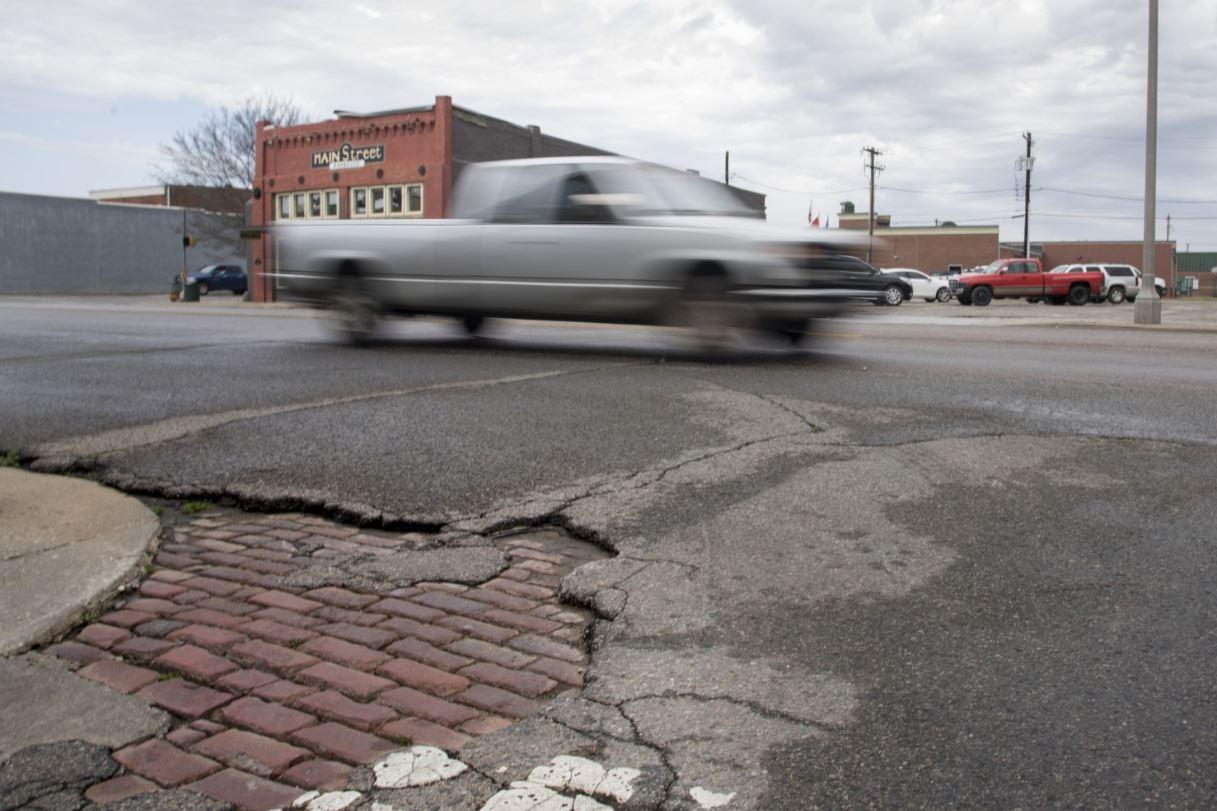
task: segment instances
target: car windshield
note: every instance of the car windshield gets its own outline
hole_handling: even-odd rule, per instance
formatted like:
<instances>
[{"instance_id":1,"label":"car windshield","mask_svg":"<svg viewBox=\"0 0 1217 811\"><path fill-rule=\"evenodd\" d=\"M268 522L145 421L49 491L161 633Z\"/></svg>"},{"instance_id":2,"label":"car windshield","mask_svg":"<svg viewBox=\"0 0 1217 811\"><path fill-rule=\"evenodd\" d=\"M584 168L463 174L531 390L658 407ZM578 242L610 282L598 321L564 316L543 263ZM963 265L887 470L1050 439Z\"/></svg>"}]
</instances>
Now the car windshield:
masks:
<instances>
[{"instance_id":1,"label":"car windshield","mask_svg":"<svg viewBox=\"0 0 1217 811\"><path fill-rule=\"evenodd\" d=\"M603 202L619 210L627 216L697 215L748 216L754 214L742 202L718 183L695 175L647 165L611 165L598 167L588 167L594 183L604 198Z\"/></svg>"},{"instance_id":2,"label":"car windshield","mask_svg":"<svg viewBox=\"0 0 1217 811\"><path fill-rule=\"evenodd\" d=\"M194 272L194 275L209 275L213 273L219 266L215 265L208 265L200 268Z\"/></svg>"}]
</instances>

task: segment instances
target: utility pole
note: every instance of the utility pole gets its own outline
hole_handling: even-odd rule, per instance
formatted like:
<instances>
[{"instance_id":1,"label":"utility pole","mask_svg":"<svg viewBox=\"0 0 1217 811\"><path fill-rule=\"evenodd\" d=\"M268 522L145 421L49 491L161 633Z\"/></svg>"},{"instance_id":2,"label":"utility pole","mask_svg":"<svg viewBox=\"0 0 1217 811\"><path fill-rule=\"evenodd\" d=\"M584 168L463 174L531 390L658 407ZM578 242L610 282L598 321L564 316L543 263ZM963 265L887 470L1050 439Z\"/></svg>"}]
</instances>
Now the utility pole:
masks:
<instances>
[{"instance_id":1,"label":"utility pole","mask_svg":"<svg viewBox=\"0 0 1217 811\"><path fill-rule=\"evenodd\" d=\"M873 238L875 219L875 178L877 173L883 171L884 167L875 163L876 156L884 154L873 147L866 147L861 151L868 155L868 163L866 167L869 173L868 237L867 256L867 263L872 262L873 250Z\"/></svg>"},{"instance_id":2,"label":"utility pole","mask_svg":"<svg viewBox=\"0 0 1217 811\"><path fill-rule=\"evenodd\" d=\"M1170 243L1171 235L1171 215L1168 214L1166 218L1166 241Z\"/></svg>"},{"instance_id":3,"label":"utility pole","mask_svg":"<svg viewBox=\"0 0 1217 811\"><path fill-rule=\"evenodd\" d=\"M1161 300L1154 285L1156 180L1157 126L1158 46L1158 0L1149 0L1148 72L1147 93L1146 142L1142 277L1142 288L1134 305L1134 322L1138 324L1161 324Z\"/></svg>"},{"instance_id":4,"label":"utility pole","mask_svg":"<svg viewBox=\"0 0 1217 811\"><path fill-rule=\"evenodd\" d=\"M724 173L724 182L726 185L730 185L730 171L729 167L730 159L730 155L729 150L725 152Z\"/></svg>"},{"instance_id":5,"label":"utility pole","mask_svg":"<svg viewBox=\"0 0 1217 811\"><path fill-rule=\"evenodd\" d=\"M1022 161L1025 173L1024 186L1024 202L1025 206L1024 217L1024 240L1023 250L1024 258L1031 259L1029 236L1029 216L1031 189L1031 177L1034 160L1032 153L1033 140L1031 132L1027 131L1022 135L1026 142L1026 154Z\"/></svg>"}]
</instances>

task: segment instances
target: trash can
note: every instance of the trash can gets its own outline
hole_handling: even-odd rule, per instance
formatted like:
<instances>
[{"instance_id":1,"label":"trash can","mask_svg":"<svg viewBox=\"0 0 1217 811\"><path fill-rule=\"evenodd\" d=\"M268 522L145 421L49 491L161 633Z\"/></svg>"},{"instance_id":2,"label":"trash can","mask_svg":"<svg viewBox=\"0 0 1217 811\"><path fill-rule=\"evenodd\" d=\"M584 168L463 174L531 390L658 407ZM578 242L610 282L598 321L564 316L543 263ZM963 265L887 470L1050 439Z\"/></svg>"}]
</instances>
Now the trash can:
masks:
<instances>
[{"instance_id":1,"label":"trash can","mask_svg":"<svg viewBox=\"0 0 1217 811\"><path fill-rule=\"evenodd\" d=\"M189 281L184 285L181 297L181 302L199 302L199 292L198 283L194 281Z\"/></svg>"}]
</instances>

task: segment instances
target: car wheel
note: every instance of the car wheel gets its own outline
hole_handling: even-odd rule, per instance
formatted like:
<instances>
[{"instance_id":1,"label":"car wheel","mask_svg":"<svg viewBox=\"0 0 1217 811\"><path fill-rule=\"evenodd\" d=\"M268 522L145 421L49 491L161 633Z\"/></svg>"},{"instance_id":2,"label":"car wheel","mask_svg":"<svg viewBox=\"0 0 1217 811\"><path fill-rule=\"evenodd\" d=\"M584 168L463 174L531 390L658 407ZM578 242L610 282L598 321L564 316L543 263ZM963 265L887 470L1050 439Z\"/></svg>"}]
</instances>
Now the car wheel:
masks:
<instances>
[{"instance_id":1,"label":"car wheel","mask_svg":"<svg viewBox=\"0 0 1217 811\"><path fill-rule=\"evenodd\" d=\"M353 344L364 345L370 342L376 331L380 318L380 311L365 282L357 274L347 273L339 277L331 305L331 323L334 330Z\"/></svg>"},{"instance_id":2,"label":"car wheel","mask_svg":"<svg viewBox=\"0 0 1217 811\"><path fill-rule=\"evenodd\" d=\"M971 296L971 293L961 293L957 298L958 302L963 306L971 306L973 303Z\"/></svg>"},{"instance_id":3,"label":"car wheel","mask_svg":"<svg viewBox=\"0 0 1217 811\"><path fill-rule=\"evenodd\" d=\"M974 304L980 307L988 306L992 300L993 296L992 291L987 287L977 287L972 293L971 297Z\"/></svg>"},{"instance_id":4,"label":"car wheel","mask_svg":"<svg viewBox=\"0 0 1217 811\"><path fill-rule=\"evenodd\" d=\"M1066 303L1066 296L1053 296L1048 299L1050 304L1054 306L1060 306Z\"/></svg>"},{"instance_id":5,"label":"car wheel","mask_svg":"<svg viewBox=\"0 0 1217 811\"><path fill-rule=\"evenodd\" d=\"M716 273L707 275L695 276L687 283L677 307L676 323L683 329L688 339L697 350L713 355L719 355L729 348L733 342L738 329L743 326L744 318L741 306L730 298L727 277Z\"/></svg>"},{"instance_id":6,"label":"car wheel","mask_svg":"<svg viewBox=\"0 0 1217 811\"><path fill-rule=\"evenodd\" d=\"M1085 286L1081 284L1077 284L1068 291L1067 298L1069 305L1074 306L1080 306L1085 305L1091 296L1089 289Z\"/></svg>"},{"instance_id":7,"label":"car wheel","mask_svg":"<svg viewBox=\"0 0 1217 811\"><path fill-rule=\"evenodd\" d=\"M1126 297L1124 288L1117 286L1110 289L1107 296L1107 302L1114 304L1118 304L1124 301Z\"/></svg>"},{"instance_id":8,"label":"car wheel","mask_svg":"<svg viewBox=\"0 0 1217 811\"><path fill-rule=\"evenodd\" d=\"M798 346L804 343L808 338L808 331L812 323L810 319L805 320L785 321L777 321L768 323L761 328L763 332L781 341L788 343L792 346Z\"/></svg>"},{"instance_id":9,"label":"car wheel","mask_svg":"<svg viewBox=\"0 0 1217 811\"><path fill-rule=\"evenodd\" d=\"M1029 297L1026 299L1027 303L1034 304L1039 303L1041 299L1034 297Z\"/></svg>"},{"instance_id":10,"label":"car wheel","mask_svg":"<svg viewBox=\"0 0 1217 811\"><path fill-rule=\"evenodd\" d=\"M464 328L469 335L476 335L484 325L485 319L480 316L467 316L461 320Z\"/></svg>"},{"instance_id":11,"label":"car wheel","mask_svg":"<svg viewBox=\"0 0 1217 811\"><path fill-rule=\"evenodd\" d=\"M230 291L233 295L237 295L238 296L243 295L245 291L243 290L234 289Z\"/></svg>"},{"instance_id":12,"label":"car wheel","mask_svg":"<svg viewBox=\"0 0 1217 811\"><path fill-rule=\"evenodd\" d=\"M197 282L198 292L201 297L202 296L207 295L210 291L210 286L205 282Z\"/></svg>"},{"instance_id":13,"label":"car wheel","mask_svg":"<svg viewBox=\"0 0 1217 811\"><path fill-rule=\"evenodd\" d=\"M897 285L890 285L884 288L883 295L883 304L887 306L899 306L904 300L904 295L902 289Z\"/></svg>"},{"instance_id":14,"label":"car wheel","mask_svg":"<svg viewBox=\"0 0 1217 811\"><path fill-rule=\"evenodd\" d=\"M950 300L951 296L950 289L946 286L939 288L936 294L936 300L941 303L945 303Z\"/></svg>"},{"instance_id":15,"label":"car wheel","mask_svg":"<svg viewBox=\"0 0 1217 811\"><path fill-rule=\"evenodd\" d=\"M1131 296L1128 296L1125 300L1129 303L1135 303L1136 297L1135 295Z\"/></svg>"}]
</instances>

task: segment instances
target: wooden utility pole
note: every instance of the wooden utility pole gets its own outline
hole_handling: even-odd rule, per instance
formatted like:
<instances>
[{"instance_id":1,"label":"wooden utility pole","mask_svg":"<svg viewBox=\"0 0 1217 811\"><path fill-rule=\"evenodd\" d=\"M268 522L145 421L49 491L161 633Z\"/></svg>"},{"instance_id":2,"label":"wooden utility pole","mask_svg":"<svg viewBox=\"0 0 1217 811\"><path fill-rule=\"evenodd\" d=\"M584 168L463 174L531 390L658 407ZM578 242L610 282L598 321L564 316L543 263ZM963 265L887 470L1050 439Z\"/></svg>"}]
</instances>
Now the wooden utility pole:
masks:
<instances>
[{"instance_id":1,"label":"wooden utility pole","mask_svg":"<svg viewBox=\"0 0 1217 811\"><path fill-rule=\"evenodd\" d=\"M875 178L877 173L883 171L884 167L875 163L876 156L884 154L873 147L867 147L862 150L868 157L867 169L869 173L868 235L867 262L871 263L873 255L873 238L875 219Z\"/></svg>"}]
</instances>

